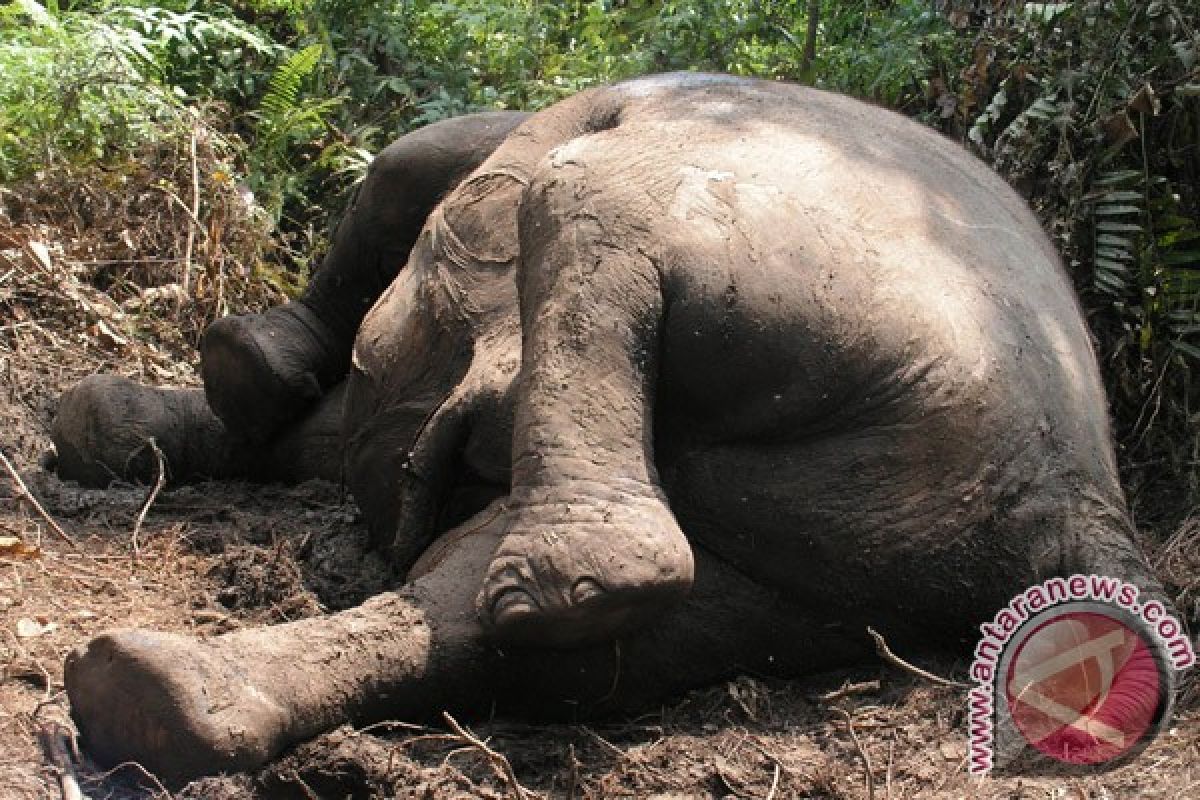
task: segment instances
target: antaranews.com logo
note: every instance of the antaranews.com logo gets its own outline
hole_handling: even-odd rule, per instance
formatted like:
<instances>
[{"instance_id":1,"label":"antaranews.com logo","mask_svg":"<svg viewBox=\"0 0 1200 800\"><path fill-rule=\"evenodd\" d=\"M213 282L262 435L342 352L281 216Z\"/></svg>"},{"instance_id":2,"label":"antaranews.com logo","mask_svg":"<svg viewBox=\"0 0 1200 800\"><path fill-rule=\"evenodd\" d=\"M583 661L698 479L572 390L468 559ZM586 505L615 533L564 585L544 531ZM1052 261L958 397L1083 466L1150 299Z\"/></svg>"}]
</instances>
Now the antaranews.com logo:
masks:
<instances>
[{"instance_id":1,"label":"antaranews.com logo","mask_svg":"<svg viewBox=\"0 0 1200 800\"><path fill-rule=\"evenodd\" d=\"M1176 673L1194 665L1196 654L1182 626L1157 599L1142 603L1138 587L1117 578L1095 575L1074 575L1067 578L1051 578L1020 593L988 623L983 623L970 674L975 684L969 692L969 771L980 776L996 768L1109 766L1138 754L1169 720Z\"/></svg>"}]
</instances>

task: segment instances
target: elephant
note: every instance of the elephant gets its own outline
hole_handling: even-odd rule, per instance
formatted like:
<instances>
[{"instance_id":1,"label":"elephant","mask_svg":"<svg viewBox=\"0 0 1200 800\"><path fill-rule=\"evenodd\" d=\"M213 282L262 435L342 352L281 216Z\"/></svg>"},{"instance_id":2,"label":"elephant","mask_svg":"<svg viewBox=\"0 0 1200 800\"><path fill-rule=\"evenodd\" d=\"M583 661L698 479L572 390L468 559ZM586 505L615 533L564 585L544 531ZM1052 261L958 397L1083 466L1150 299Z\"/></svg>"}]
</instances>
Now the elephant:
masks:
<instances>
[{"instance_id":1,"label":"elephant","mask_svg":"<svg viewBox=\"0 0 1200 800\"><path fill-rule=\"evenodd\" d=\"M572 718L630 710L741 671L789 677L858 662L871 652L868 624L907 648L969 652L981 624L1024 588L1051 576L1093 572L1122 577L1156 598L1164 594L1138 549L1118 478L1103 388L1083 316L1059 257L1022 199L971 154L914 121L843 96L782 82L691 73L645 77L581 92L530 116L462 117L404 136L378 159L305 296L276 310L214 322L200 344L204 389L161 390L107 377L89 378L65 397L53 430L60 476L89 482L154 475L143 444L154 437L175 480L232 475L260 480L345 479L378 546L409 573L406 584L337 614L202 639L139 629L102 634L67 656L66 687L86 747L104 763L135 759L169 782L260 766L288 746L344 722L490 712Z\"/></svg>"}]
</instances>

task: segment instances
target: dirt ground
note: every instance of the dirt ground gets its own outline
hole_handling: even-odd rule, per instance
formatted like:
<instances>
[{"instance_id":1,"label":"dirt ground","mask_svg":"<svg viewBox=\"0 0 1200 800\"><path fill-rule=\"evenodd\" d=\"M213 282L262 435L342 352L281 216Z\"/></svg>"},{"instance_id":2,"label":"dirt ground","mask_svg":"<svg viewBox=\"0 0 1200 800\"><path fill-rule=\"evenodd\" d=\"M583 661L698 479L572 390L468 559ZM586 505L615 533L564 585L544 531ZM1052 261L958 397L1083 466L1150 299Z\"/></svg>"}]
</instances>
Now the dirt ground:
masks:
<instances>
[{"instance_id":1,"label":"dirt ground","mask_svg":"<svg viewBox=\"0 0 1200 800\"><path fill-rule=\"evenodd\" d=\"M339 487L323 483L290 488L218 483L164 490L153 498L147 486L90 491L62 483L39 466L56 397L79 378L97 371L119 372L155 383L195 384L188 332L196 328L168 304L151 314L128 300L139 293L114 281L102 292L80 270L105 259L99 254L31 247L30 242L62 240L64 231L4 225L0 214L0 448L61 533L27 501L10 473L0 473L0 778L0 799L72 797L71 775L88 798L586 797L887 798L1200 798L1200 692L1187 683L1174 723L1136 761L1103 774L1070 778L1045 776L974 779L966 771L965 695L958 689L935 686L883 663L784 683L745 676L678 698L637 718L572 725L533 725L502 719L463 720L488 750L441 726L426 727L402 720L361 730L339 729L300 746L258 774L201 780L171 795L134 763L102 772L72 747L74 732L61 678L65 653L107 628L141 626L208 636L241 627L270 624L352 605L395 582L387 566L366 549L360 514ZM1194 631L1200 602L1200 525L1178 508L1169 539L1152 553ZM924 664L939 674L962 677L966 664ZM511 765L517 784L503 771L500 755ZM147 305L166 297L140 292Z\"/></svg>"}]
</instances>

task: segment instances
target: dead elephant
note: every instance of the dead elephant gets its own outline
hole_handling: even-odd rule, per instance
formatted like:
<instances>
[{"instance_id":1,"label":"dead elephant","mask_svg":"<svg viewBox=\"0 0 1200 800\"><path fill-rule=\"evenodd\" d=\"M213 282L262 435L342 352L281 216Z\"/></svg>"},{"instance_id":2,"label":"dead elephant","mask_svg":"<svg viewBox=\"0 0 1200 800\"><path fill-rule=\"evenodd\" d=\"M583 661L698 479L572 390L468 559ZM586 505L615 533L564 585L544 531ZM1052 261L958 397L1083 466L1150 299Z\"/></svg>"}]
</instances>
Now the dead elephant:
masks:
<instances>
[{"instance_id":1,"label":"dead elephant","mask_svg":"<svg viewBox=\"0 0 1200 800\"><path fill-rule=\"evenodd\" d=\"M402 139L369 177L326 265L300 303L214 325L201 348L207 394L146 389L110 379L91 379L68 397L54 429L62 475L92 480L141 468L135 451L150 434L163 444L175 476L240 474L266 480L343 472L379 543L411 569L409 584L343 614L202 639L139 630L103 635L69 656L66 685L88 748L107 762L134 758L169 780L260 765L290 744L343 722L491 710L571 716L632 708L742 670L791 676L863 657L868 623L903 645L970 649L976 627L1022 588L1056 574L1103 572L1161 592L1136 550L1115 467L1104 398L1082 316L1053 249L1021 200L980 162L920 125L852 100L791 85L715 76L675 74L584 92L531 117L467 118ZM442 136L442 163L424 160Z\"/></svg>"}]
</instances>

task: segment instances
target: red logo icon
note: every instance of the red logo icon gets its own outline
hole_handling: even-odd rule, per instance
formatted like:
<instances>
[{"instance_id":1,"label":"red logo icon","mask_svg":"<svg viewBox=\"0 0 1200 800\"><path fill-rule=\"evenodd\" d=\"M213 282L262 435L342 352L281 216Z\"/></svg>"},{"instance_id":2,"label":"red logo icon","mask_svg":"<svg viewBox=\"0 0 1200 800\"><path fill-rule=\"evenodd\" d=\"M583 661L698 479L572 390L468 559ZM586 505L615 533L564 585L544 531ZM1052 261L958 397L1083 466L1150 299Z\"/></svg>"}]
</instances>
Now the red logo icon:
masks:
<instances>
[{"instance_id":1,"label":"red logo icon","mask_svg":"<svg viewBox=\"0 0 1200 800\"><path fill-rule=\"evenodd\" d=\"M1098 611L1069 611L1044 622L1021 641L1003 679L1011 718L1020 734L1037 750L1059 761L1074 764L1097 764L1117 759L1137 746L1161 717L1166 691L1154 653L1140 633L1114 617Z\"/></svg>"}]
</instances>

